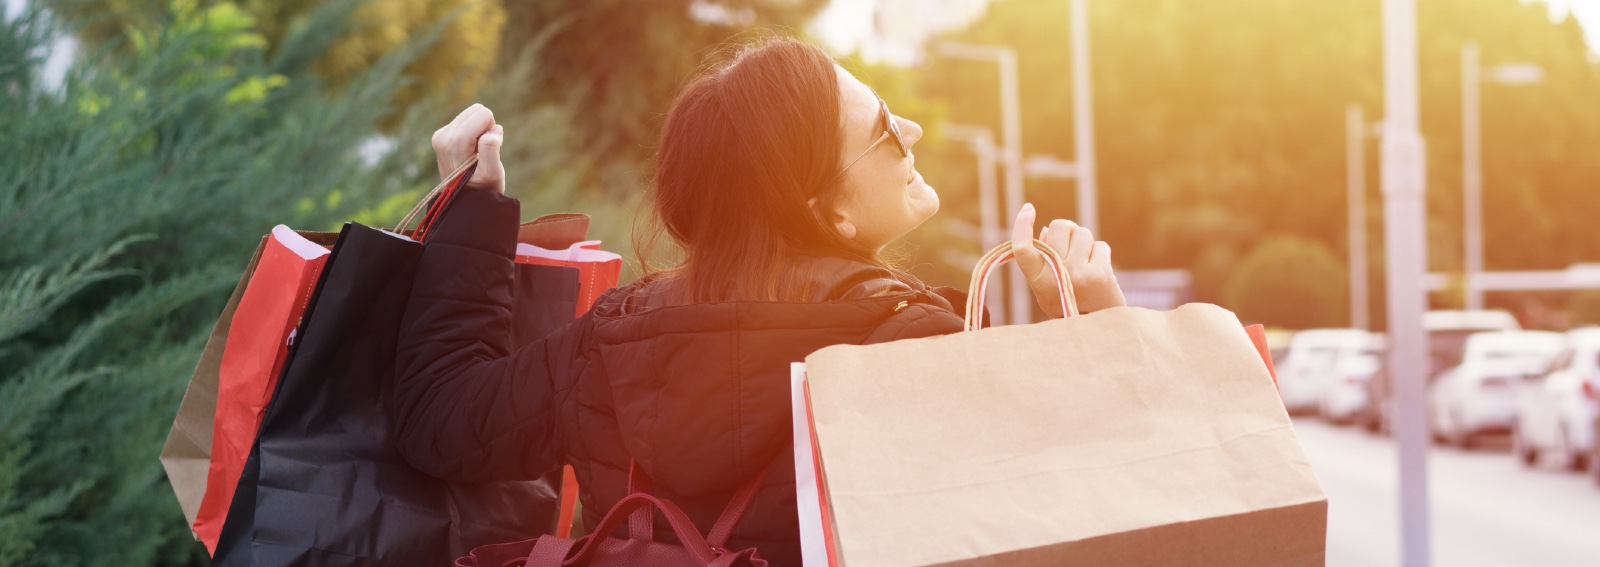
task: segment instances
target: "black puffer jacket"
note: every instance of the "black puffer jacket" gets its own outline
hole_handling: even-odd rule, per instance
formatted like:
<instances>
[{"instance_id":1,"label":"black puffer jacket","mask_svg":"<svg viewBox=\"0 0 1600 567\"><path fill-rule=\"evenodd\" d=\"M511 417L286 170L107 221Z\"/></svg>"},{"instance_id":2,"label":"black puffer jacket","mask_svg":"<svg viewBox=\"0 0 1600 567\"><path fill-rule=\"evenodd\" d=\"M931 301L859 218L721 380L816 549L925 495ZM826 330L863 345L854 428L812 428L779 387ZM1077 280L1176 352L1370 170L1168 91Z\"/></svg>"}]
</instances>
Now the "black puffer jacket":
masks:
<instances>
[{"instance_id":1,"label":"black puffer jacket","mask_svg":"<svg viewBox=\"0 0 1600 567\"><path fill-rule=\"evenodd\" d=\"M570 462L580 483L585 525L590 529L625 493L630 457L655 480L655 493L681 506L702 530L708 530L737 487L778 459L729 545L733 549L755 546L775 566L800 565L792 463L789 366L821 347L837 344L863 344L957 332L963 324L951 305L966 301L958 291L903 282L885 269L837 258L818 258L815 303L737 302L675 306L654 305L648 282L606 291L591 312L539 342L512 351L510 310L513 258L519 211L518 202L497 193L475 191L462 194L430 237L401 329L393 416L403 452L414 465L437 476L462 480L532 479Z\"/></svg>"}]
</instances>

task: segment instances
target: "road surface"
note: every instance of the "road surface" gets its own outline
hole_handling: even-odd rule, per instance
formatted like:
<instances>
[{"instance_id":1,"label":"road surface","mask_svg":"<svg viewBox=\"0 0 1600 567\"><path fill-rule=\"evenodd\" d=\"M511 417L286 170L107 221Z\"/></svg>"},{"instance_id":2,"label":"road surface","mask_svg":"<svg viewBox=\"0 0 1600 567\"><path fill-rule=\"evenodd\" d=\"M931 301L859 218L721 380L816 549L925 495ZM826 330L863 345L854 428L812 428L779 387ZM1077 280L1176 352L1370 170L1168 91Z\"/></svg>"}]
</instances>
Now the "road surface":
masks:
<instances>
[{"instance_id":1,"label":"road surface","mask_svg":"<svg viewBox=\"0 0 1600 567\"><path fill-rule=\"evenodd\" d=\"M1507 438L1490 438L1471 451L1434 447L1429 462L1434 567L1580 567L1600 567L1600 488L1586 475L1563 470L1550 461L1529 469L1511 455ZM1370 435L1358 428L1332 426L1312 418L1295 418L1296 432L1330 500L1327 565L1331 567L1399 567L1398 472L1394 445L1390 438Z\"/></svg>"}]
</instances>

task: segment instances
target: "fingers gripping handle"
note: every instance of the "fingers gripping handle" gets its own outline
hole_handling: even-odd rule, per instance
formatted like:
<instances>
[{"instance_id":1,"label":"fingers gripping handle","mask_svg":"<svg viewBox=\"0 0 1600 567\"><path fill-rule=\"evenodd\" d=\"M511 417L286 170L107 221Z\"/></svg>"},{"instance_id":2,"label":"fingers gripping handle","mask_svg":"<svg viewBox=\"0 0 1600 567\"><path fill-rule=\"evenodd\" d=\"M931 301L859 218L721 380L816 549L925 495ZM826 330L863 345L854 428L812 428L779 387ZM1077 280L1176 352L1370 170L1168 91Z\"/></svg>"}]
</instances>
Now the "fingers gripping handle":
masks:
<instances>
[{"instance_id":1,"label":"fingers gripping handle","mask_svg":"<svg viewBox=\"0 0 1600 567\"><path fill-rule=\"evenodd\" d=\"M972 331L981 328L987 284L990 274L999 266L1016 257L1010 242L1003 242L983 256L974 268L970 284L965 317L965 330ZM1074 292L1063 263L1058 253L1042 241L1035 239L1032 245L1045 256L1047 265L1054 275L1059 289L1062 311L1065 316L1077 316L1079 312Z\"/></svg>"},{"instance_id":2,"label":"fingers gripping handle","mask_svg":"<svg viewBox=\"0 0 1600 567\"><path fill-rule=\"evenodd\" d=\"M430 191L424 195L417 205L408 213L392 232L399 234L414 221L419 214L428 209L429 204L438 196L448 188L453 185L466 183L466 177L477 163L479 157L475 153L469 157Z\"/></svg>"}]
</instances>

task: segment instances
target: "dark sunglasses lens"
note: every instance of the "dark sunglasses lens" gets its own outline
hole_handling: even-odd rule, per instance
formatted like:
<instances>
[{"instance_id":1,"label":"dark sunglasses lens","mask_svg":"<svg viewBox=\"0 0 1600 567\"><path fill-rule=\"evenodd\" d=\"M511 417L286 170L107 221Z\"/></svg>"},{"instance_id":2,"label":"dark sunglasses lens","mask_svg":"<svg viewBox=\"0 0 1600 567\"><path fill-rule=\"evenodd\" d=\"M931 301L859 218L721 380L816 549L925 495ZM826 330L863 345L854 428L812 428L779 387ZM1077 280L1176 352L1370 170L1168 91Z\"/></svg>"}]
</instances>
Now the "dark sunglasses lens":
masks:
<instances>
[{"instance_id":1,"label":"dark sunglasses lens","mask_svg":"<svg viewBox=\"0 0 1600 567\"><path fill-rule=\"evenodd\" d=\"M890 134L903 157L909 156L909 150L904 141L897 122L887 107L887 103L880 98L880 102L882 117L886 125L886 129Z\"/></svg>"}]
</instances>

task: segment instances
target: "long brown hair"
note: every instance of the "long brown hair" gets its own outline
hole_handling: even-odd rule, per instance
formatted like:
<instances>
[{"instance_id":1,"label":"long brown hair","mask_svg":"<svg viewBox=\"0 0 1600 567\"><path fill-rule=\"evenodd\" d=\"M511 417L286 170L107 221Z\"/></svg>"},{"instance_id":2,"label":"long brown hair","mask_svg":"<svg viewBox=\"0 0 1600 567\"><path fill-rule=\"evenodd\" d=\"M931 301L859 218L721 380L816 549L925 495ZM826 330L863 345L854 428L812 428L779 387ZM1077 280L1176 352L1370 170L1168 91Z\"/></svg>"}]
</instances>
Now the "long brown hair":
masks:
<instances>
[{"instance_id":1,"label":"long brown hair","mask_svg":"<svg viewBox=\"0 0 1600 567\"><path fill-rule=\"evenodd\" d=\"M671 281L672 296L678 301L693 303L738 300L799 301L813 292L806 288L805 262L795 261L802 255L828 254L883 265L876 251L863 249L840 234L831 222L815 211L832 211L840 193L836 186L842 140L839 90L834 61L817 46L780 37L747 44L722 63L708 66L682 88L668 113L658 147L649 204L655 226L635 231L635 247L647 274L653 271L646 260L662 231L671 236L683 255L681 264L652 274L657 281Z\"/></svg>"}]
</instances>

